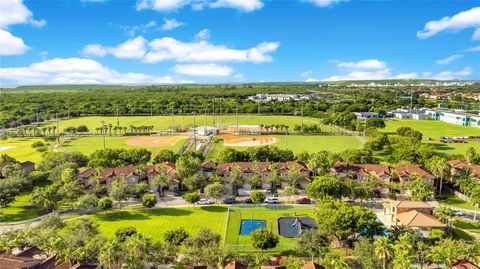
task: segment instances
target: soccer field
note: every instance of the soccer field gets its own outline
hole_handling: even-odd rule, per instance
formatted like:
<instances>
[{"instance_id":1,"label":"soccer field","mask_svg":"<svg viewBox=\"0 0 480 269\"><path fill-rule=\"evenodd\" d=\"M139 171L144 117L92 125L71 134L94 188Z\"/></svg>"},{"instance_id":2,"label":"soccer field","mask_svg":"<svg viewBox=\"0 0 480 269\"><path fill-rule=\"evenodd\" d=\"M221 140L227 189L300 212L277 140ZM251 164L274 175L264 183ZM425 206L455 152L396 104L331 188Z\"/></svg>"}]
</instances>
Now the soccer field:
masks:
<instances>
[{"instance_id":1,"label":"soccer field","mask_svg":"<svg viewBox=\"0 0 480 269\"><path fill-rule=\"evenodd\" d=\"M469 143L448 143L448 144L439 142L440 136L463 136L480 135L480 128L466 127L438 121L422 120L402 120L395 119L386 121L386 128L380 130L389 133L394 133L399 127L409 127L415 130L422 132L424 140L424 142L432 144L436 150L446 153L451 154L455 153L464 154L468 147L480 148L480 141L469 141ZM424 139L431 136L432 140L428 141Z\"/></svg>"}]
</instances>

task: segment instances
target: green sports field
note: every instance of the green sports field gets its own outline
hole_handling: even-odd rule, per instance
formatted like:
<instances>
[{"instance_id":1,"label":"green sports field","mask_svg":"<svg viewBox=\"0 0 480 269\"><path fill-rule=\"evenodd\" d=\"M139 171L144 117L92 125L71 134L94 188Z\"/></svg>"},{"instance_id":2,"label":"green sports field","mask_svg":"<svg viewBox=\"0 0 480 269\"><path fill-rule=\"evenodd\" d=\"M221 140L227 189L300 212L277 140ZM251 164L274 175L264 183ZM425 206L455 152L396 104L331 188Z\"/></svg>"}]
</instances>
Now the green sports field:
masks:
<instances>
[{"instance_id":1,"label":"green sports field","mask_svg":"<svg viewBox=\"0 0 480 269\"><path fill-rule=\"evenodd\" d=\"M103 149L103 137L78 137L67 141L61 146L67 151L76 151L81 152L88 155L99 149ZM115 137L106 136L105 139L105 144L106 148L113 148L111 149L123 148L127 149L142 148L125 144L127 140L135 137L125 137L123 136ZM163 149L170 149L176 152L184 145L188 138L185 138L176 143L174 146L168 147L148 147L147 149L154 154L158 152Z\"/></svg>"},{"instance_id":2,"label":"green sports field","mask_svg":"<svg viewBox=\"0 0 480 269\"><path fill-rule=\"evenodd\" d=\"M340 152L347 149L358 149L362 148L362 142L357 137L351 136L321 136L307 135L303 136L299 135L290 135L286 137L279 135L272 135L277 139L277 143L270 145L276 146L282 149L286 148L293 151L296 154L305 151L312 153L324 150L332 152ZM212 143L212 145L207 155L207 159L214 160L218 154L224 147L223 142L220 138L216 138ZM245 150L250 147L240 147L238 146L234 149L241 150Z\"/></svg>"},{"instance_id":3,"label":"green sports field","mask_svg":"<svg viewBox=\"0 0 480 269\"><path fill-rule=\"evenodd\" d=\"M6 154L22 162L25 161L31 161L37 163L39 163L41 159L41 153L37 151L33 148L31 146L34 142L39 141L44 141L40 138L9 138L6 140L0 140L0 147L12 147L8 149L0 151L0 154Z\"/></svg>"},{"instance_id":4,"label":"green sports field","mask_svg":"<svg viewBox=\"0 0 480 269\"><path fill-rule=\"evenodd\" d=\"M380 130L389 133L393 133L400 127L409 127L415 130L422 132L424 138L424 142L433 144L436 149L442 152L450 154L457 153L464 154L468 147L480 148L480 142L476 141L471 141L465 144L459 143L448 143L448 144L439 142L440 136L463 136L480 135L480 128L466 127L437 121L423 120L399 120L396 119L392 120L386 121L387 128ZM425 140L426 137L430 137L433 139L429 141Z\"/></svg>"},{"instance_id":5,"label":"green sports field","mask_svg":"<svg viewBox=\"0 0 480 269\"><path fill-rule=\"evenodd\" d=\"M120 126L127 127L131 125L138 126L154 126L154 131L170 130L174 121L176 127L181 129L193 126L193 116L189 115L175 115L174 117L170 116L125 116L119 117ZM239 115L238 120L239 125L264 125L281 124L288 125L292 131L294 125L301 125L301 117L295 116L272 116L252 115ZM60 120L59 123L60 130L64 130L66 127L84 125L88 127L90 131L94 132L96 127L101 127L101 121L105 121L105 125L111 124L116 127L118 119L114 116L95 116L93 117L84 117ZM232 125L236 125L236 119L235 115L225 115L221 116L215 116L215 125L224 128ZM199 114L196 118L196 125L207 125L212 126L212 115L207 113L207 117ZM318 124L319 120L315 118L304 117L303 124ZM54 122L47 124L54 126Z\"/></svg>"}]
</instances>

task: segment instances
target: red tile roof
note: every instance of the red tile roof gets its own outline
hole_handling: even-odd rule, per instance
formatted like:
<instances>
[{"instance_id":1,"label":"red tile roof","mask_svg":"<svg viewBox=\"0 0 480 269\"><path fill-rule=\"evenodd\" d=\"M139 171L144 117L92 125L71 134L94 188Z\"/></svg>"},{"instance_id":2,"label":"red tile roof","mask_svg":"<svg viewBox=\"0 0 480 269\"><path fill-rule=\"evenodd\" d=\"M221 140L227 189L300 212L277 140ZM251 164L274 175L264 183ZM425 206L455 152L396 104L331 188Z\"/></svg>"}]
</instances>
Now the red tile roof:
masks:
<instances>
[{"instance_id":1,"label":"red tile roof","mask_svg":"<svg viewBox=\"0 0 480 269\"><path fill-rule=\"evenodd\" d=\"M469 166L466 162L459 160L449 160L447 163L452 167L456 169L461 169L468 168Z\"/></svg>"},{"instance_id":2,"label":"red tile roof","mask_svg":"<svg viewBox=\"0 0 480 269\"><path fill-rule=\"evenodd\" d=\"M397 172L400 177L411 177L413 173L414 174L418 174L420 177L433 180L435 177L418 165L407 165L409 166L397 167L396 170Z\"/></svg>"}]
</instances>

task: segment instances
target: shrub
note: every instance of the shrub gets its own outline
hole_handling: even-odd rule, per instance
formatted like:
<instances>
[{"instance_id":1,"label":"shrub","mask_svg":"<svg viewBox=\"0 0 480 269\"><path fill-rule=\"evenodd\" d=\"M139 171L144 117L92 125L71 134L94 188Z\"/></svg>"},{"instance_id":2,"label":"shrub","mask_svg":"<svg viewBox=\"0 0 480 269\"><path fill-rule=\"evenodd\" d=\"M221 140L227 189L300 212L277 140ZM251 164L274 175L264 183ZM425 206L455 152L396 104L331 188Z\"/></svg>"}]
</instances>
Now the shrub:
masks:
<instances>
[{"instance_id":1,"label":"shrub","mask_svg":"<svg viewBox=\"0 0 480 269\"><path fill-rule=\"evenodd\" d=\"M113 201L110 199L105 197L105 198L100 199L98 202L98 207L103 210L106 210L111 209L113 205Z\"/></svg>"},{"instance_id":2,"label":"shrub","mask_svg":"<svg viewBox=\"0 0 480 269\"><path fill-rule=\"evenodd\" d=\"M153 208L157 203L156 195L154 194L144 194L142 198L142 205L147 208Z\"/></svg>"},{"instance_id":3,"label":"shrub","mask_svg":"<svg viewBox=\"0 0 480 269\"><path fill-rule=\"evenodd\" d=\"M250 197L251 201L256 204L261 203L263 203L265 201L266 197L264 193L262 191L256 190L251 192Z\"/></svg>"},{"instance_id":4,"label":"shrub","mask_svg":"<svg viewBox=\"0 0 480 269\"><path fill-rule=\"evenodd\" d=\"M175 230L172 230L165 232L164 236L164 240L170 244L176 246L178 246L182 244L189 236L188 232L182 227L179 228Z\"/></svg>"}]
</instances>

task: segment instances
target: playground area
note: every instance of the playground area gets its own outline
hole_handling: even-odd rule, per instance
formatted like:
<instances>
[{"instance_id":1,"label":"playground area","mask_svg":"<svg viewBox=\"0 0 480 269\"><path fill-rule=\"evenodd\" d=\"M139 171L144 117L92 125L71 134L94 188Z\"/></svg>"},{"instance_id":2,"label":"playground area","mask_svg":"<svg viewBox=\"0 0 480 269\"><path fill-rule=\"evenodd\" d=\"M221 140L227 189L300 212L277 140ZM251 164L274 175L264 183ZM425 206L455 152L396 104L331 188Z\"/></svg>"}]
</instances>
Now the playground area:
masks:
<instances>
[{"instance_id":1,"label":"playground area","mask_svg":"<svg viewBox=\"0 0 480 269\"><path fill-rule=\"evenodd\" d=\"M129 139L125 141L125 144L132 146L139 147L149 148L168 147L173 147L179 142L188 138L188 136L140 136L138 137L129 138Z\"/></svg>"},{"instance_id":2,"label":"playground area","mask_svg":"<svg viewBox=\"0 0 480 269\"><path fill-rule=\"evenodd\" d=\"M242 147L261 146L275 144L278 142L277 138L270 136L246 136L224 135L226 136L222 136L224 142L224 146L237 147Z\"/></svg>"}]
</instances>

